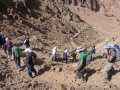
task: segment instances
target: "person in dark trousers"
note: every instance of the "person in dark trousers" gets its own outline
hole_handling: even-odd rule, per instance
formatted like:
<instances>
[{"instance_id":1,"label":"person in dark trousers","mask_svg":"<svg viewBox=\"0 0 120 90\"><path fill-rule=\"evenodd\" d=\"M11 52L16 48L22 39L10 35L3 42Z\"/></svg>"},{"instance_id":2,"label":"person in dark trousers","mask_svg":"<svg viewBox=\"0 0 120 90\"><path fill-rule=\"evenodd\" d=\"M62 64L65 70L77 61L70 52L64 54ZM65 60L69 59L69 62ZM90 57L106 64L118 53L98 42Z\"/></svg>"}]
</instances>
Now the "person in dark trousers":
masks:
<instances>
[{"instance_id":1,"label":"person in dark trousers","mask_svg":"<svg viewBox=\"0 0 120 90\"><path fill-rule=\"evenodd\" d=\"M23 44L27 46L25 47L28 48L30 47L30 42L28 37L25 37L23 40Z\"/></svg>"},{"instance_id":2,"label":"person in dark trousers","mask_svg":"<svg viewBox=\"0 0 120 90\"><path fill-rule=\"evenodd\" d=\"M34 69L34 65L33 61L32 54L31 55L32 49L31 51L28 47L26 50L25 48L25 52L27 55L26 62L26 66L28 69L28 74L30 78L33 78L32 71L35 75L36 76L37 75L37 71Z\"/></svg>"},{"instance_id":3,"label":"person in dark trousers","mask_svg":"<svg viewBox=\"0 0 120 90\"><path fill-rule=\"evenodd\" d=\"M77 53L76 54L76 49L71 52L71 56L74 57L72 59L72 63L76 61L76 57Z\"/></svg>"},{"instance_id":4,"label":"person in dark trousers","mask_svg":"<svg viewBox=\"0 0 120 90\"><path fill-rule=\"evenodd\" d=\"M2 46L3 47L6 41L5 42L5 37L2 35L1 34Z\"/></svg>"},{"instance_id":5,"label":"person in dark trousers","mask_svg":"<svg viewBox=\"0 0 120 90\"><path fill-rule=\"evenodd\" d=\"M67 64L68 62L68 58L67 51L66 49L63 53L63 58L62 62L65 61L66 61Z\"/></svg>"},{"instance_id":6,"label":"person in dark trousers","mask_svg":"<svg viewBox=\"0 0 120 90\"><path fill-rule=\"evenodd\" d=\"M87 48L85 46L85 48L80 50L80 53L79 62L76 68L75 67L76 74L74 78L76 79L80 77L81 77L81 83L85 83L86 81L86 80L82 72L83 72L84 67L85 69L86 63L86 54Z\"/></svg>"},{"instance_id":7,"label":"person in dark trousers","mask_svg":"<svg viewBox=\"0 0 120 90\"><path fill-rule=\"evenodd\" d=\"M20 49L16 44L14 44L12 49L12 53L13 59L15 62L17 70L20 71L21 70L20 63L21 50Z\"/></svg>"}]
</instances>

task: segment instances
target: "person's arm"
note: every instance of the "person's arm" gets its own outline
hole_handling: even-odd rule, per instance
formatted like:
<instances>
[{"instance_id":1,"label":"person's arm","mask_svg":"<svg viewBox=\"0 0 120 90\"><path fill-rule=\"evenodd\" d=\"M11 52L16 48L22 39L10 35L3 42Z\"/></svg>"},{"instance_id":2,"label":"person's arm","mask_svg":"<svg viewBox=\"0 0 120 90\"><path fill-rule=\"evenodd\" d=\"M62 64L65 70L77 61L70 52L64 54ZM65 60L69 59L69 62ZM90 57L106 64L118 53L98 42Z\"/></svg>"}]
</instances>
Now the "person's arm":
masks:
<instances>
[{"instance_id":1,"label":"person's arm","mask_svg":"<svg viewBox=\"0 0 120 90\"><path fill-rule=\"evenodd\" d=\"M107 57L110 62L115 58L116 54L117 53L112 51L111 54L112 55L107 55Z\"/></svg>"},{"instance_id":2,"label":"person's arm","mask_svg":"<svg viewBox=\"0 0 120 90\"><path fill-rule=\"evenodd\" d=\"M81 61L77 66L75 69L76 70L80 69L83 64L83 61Z\"/></svg>"},{"instance_id":3,"label":"person's arm","mask_svg":"<svg viewBox=\"0 0 120 90\"><path fill-rule=\"evenodd\" d=\"M113 59L114 58L110 55L107 55L108 60L111 62Z\"/></svg>"}]
</instances>

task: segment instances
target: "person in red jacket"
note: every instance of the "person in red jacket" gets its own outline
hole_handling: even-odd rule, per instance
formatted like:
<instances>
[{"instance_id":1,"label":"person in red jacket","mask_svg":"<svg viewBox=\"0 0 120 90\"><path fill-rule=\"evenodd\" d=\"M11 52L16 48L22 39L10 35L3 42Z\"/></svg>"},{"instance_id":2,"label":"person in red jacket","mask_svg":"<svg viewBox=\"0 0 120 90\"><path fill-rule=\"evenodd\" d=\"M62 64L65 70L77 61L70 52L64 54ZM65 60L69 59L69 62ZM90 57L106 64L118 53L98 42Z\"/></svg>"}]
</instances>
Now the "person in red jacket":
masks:
<instances>
[{"instance_id":1,"label":"person in red jacket","mask_svg":"<svg viewBox=\"0 0 120 90\"><path fill-rule=\"evenodd\" d=\"M9 38L4 39L6 40L5 44L4 44L3 48L7 56L7 59L10 61L12 57L12 49L13 45Z\"/></svg>"}]
</instances>

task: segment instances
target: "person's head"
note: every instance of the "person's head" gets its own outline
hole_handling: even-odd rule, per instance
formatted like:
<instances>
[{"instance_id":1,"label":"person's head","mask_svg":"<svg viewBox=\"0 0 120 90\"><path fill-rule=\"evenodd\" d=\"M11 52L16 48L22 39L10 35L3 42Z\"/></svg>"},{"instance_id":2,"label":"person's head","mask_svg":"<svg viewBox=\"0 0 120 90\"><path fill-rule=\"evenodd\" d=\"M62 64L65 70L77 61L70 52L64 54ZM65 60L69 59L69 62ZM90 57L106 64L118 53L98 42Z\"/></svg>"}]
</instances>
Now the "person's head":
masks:
<instances>
[{"instance_id":1,"label":"person's head","mask_svg":"<svg viewBox=\"0 0 120 90\"><path fill-rule=\"evenodd\" d=\"M8 38L5 39L6 43L7 42L11 40Z\"/></svg>"},{"instance_id":2,"label":"person's head","mask_svg":"<svg viewBox=\"0 0 120 90\"><path fill-rule=\"evenodd\" d=\"M66 52L68 52L67 48L64 52L68 53Z\"/></svg>"},{"instance_id":3,"label":"person's head","mask_svg":"<svg viewBox=\"0 0 120 90\"><path fill-rule=\"evenodd\" d=\"M112 47L108 44L104 46L105 51L106 50L108 50Z\"/></svg>"},{"instance_id":4,"label":"person's head","mask_svg":"<svg viewBox=\"0 0 120 90\"><path fill-rule=\"evenodd\" d=\"M33 51L29 48L26 48L24 52L28 55L28 54L32 52Z\"/></svg>"},{"instance_id":5,"label":"person's head","mask_svg":"<svg viewBox=\"0 0 120 90\"><path fill-rule=\"evenodd\" d=\"M55 50L58 48L56 47L52 48Z\"/></svg>"}]
</instances>

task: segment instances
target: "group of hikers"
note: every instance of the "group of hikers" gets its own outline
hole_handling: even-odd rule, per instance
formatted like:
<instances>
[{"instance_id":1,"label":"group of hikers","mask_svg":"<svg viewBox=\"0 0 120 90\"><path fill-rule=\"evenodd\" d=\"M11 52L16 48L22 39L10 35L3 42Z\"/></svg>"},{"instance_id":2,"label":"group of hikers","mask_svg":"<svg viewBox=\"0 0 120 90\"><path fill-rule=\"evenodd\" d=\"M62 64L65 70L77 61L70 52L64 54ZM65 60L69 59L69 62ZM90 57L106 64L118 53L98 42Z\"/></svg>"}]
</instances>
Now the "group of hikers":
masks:
<instances>
[{"instance_id":1,"label":"group of hikers","mask_svg":"<svg viewBox=\"0 0 120 90\"><path fill-rule=\"evenodd\" d=\"M89 51L88 51L86 46L80 47L77 48L72 51L70 55L72 56L72 62L75 62L77 57L76 57L78 52L79 53L80 53L79 59L78 61L78 65L75 67L75 71L76 73L74 78L77 79L81 77L81 82L83 83L87 81L83 74L84 69L86 65L90 63L90 61L94 58L94 54L96 53L95 45L93 45ZM7 59L8 61L13 60L15 62L16 68L19 72L22 68L21 67L20 61L20 58L22 55L21 49L19 47L16 43L12 43L12 42L9 38L5 38L2 34L1 30L0 33L0 47L4 49L5 55L6 53ZM108 61L105 66L103 70L103 82L105 83L109 81L108 76L109 76L108 72L112 69L115 63L118 59L119 57L119 53L120 53L118 49L120 49L118 45L113 45L106 43L108 44L105 44L103 52L103 59L105 56L108 60ZM30 78L32 78L37 75L37 72L34 67L37 57L37 56L30 48L30 42L28 37L25 37L22 42L26 47L24 51L25 54L26 52L26 66L28 69L28 71L27 71ZM67 49L66 48L63 52L63 57L61 61L63 63L65 61L67 65L68 61L68 58L69 54ZM57 52L57 47L54 47L51 53L50 58L50 59L54 61L56 60ZM33 77L32 73L33 71L34 75Z\"/></svg>"},{"instance_id":2,"label":"group of hikers","mask_svg":"<svg viewBox=\"0 0 120 90\"><path fill-rule=\"evenodd\" d=\"M85 83L87 81L83 74L83 73L85 66L89 64L92 59L93 61L94 57L94 56L96 53L95 45L94 44L88 52L87 48L88 49L86 46L80 47L79 47L75 49L71 52L71 56L73 57L72 60L73 63L76 59L77 52L78 53L80 53L79 60L78 59L78 64L75 68L75 73L76 71L74 78L77 79L81 78L81 83ZM116 44L114 45L106 43L103 49L103 55L101 55L101 58L106 58L108 60L102 72L103 74L103 78L102 82L105 83L106 83L110 80L109 79L108 77L112 74L111 71L112 70L115 63L116 62L120 60L120 47ZM64 60L67 64L68 62L68 58L69 54L67 49L66 48L63 52L63 54L62 63ZM55 58L57 54L56 55L57 51L57 47L54 47L52 51L52 55L50 57L51 60L56 60L56 58Z\"/></svg>"},{"instance_id":3,"label":"group of hikers","mask_svg":"<svg viewBox=\"0 0 120 90\"><path fill-rule=\"evenodd\" d=\"M21 62L20 59L22 55L22 52L18 45L16 43L12 43L12 41L8 38L7 37L5 38L2 34L2 32L0 32L0 47L3 48L6 55L8 61L14 60L13 61L15 62L16 68L19 72L20 71L22 70L21 66ZM25 37L22 42L26 47L24 51L25 54L26 52L26 66L28 69L28 74L30 78L33 78L32 72L34 72L35 76L37 75L37 72L34 68L34 64L36 60L37 56L30 48L30 42L28 38L26 37Z\"/></svg>"}]
</instances>

